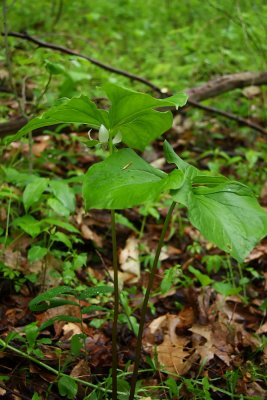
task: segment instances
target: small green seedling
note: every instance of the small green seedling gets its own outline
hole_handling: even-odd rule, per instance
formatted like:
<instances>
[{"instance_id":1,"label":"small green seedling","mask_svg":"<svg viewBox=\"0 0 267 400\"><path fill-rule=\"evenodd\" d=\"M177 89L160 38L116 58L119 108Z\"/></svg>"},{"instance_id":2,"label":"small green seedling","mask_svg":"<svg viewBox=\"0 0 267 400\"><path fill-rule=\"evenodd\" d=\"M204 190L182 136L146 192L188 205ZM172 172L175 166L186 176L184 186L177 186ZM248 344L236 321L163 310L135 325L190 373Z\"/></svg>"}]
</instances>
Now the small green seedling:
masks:
<instances>
[{"instance_id":1,"label":"small green seedling","mask_svg":"<svg viewBox=\"0 0 267 400\"><path fill-rule=\"evenodd\" d=\"M142 309L136 348L136 355L129 400L134 399L139 364L141 353L142 336L149 297L158 264L160 252L172 213L178 202L187 208L189 220L201 233L204 237L235 258L238 262L242 262L258 241L267 234L267 215L258 203L251 189L239 182L230 180L223 176L199 170L182 160L174 151L168 142L164 141L164 152L167 162L176 165L175 169L169 175L153 167L139 156L133 149L142 150L172 126L172 115L170 111L160 112L157 108L170 107L182 107L186 102L187 96L181 93L166 99L156 99L147 94L140 93L108 83L104 88L111 105L109 110L98 109L94 103L85 96L69 99L50 109L41 116L32 120L14 136L7 139L6 143L20 139L29 132L38 128L60 123L72 123L85 124L99 131L99 139L93 141L92 145L103 143L108 145L109 155L105 160L90 167L84 178L83 187L83 196L86 209L111 209L114 279L113 359L112 371L113 385L113 400L117 399L117 328L119 299L115 209L124 209L157 201L163 193L169 193L173 201L166 217L150 273L150 277ZM128 147L117 150L116 145L121 142ZM27 200L28 207L32 201ZM34 221L26 220L27 224ZM195 275L197 271L191 270Z\"/></svg>"}]
</instances>

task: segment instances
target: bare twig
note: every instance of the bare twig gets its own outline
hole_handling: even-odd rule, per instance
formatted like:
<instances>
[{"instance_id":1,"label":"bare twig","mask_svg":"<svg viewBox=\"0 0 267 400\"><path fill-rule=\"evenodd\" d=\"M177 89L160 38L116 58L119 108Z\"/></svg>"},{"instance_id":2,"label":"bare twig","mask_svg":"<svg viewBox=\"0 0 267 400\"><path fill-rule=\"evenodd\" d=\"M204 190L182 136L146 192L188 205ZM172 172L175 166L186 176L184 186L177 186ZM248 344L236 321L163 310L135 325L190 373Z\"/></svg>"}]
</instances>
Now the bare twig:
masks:
<instances>
[{"instance_id":1,"label":"bare twig","mask_svg":"<svg viewBox=\"0 0 267 400\"><path fill-rule=\"evenodd\" d=\"M103 69L108 71L119 75L124 76L132 80L138 81L144 84L162 95L161 89L155 85L144 78L128 72L111 66L101 62L93 58L69 49L65 47L51 43L45 42L31 36L26 33L12 32L8 32L8 36L16 37L25 40L29 41L36 44L40 47L48 48L66 54L73 55L85 59L91 63Z\"/></svg>"},{"instance_id":2,"label":"bare twig","mask_svg":"<svg viewBox=\"0 0 267 400\"><path fill-rule=\"evenodd\" d=\"M267 84L267 71L262 71L260 72L244 72L236 74L222 76L222 77L212 80L199 87L193 88L187 90L189 97L187 104L193 107L198 108L210 113L216 114L235 121L240 125L247 126L263 134L267 135L267 131L261 126L253 122L238 116L232 113L228 112L212 107L202 105L198 102L237 88L242 88L251 85L262 85ZM39 46L51 49L62 53L76 56L85 59L91 63L105 70L125 77L131 80L140 82L159 94L162 97L167 95L171 95L171 93L164 93L160 87L154 84L145 78L111 66L85 55L56 44L45 42L26 33L12 32L8 32L6 35L29 41ZM2 33L3 37L6 34Z\"/></svg>"},{"instance_id":3,"label":"bare twig","mask_svg":"<svg viewBox=\"0 0 267 400\"><path fill-rule=\"evenodd\" d=\"M188 103L196 108L202 109L203 110L209 113L212 113L232 120L236 122L241 125L247 126L265 135L267 135L267 131L261 126L253 122L238 116L229 112L224 111L219 109L208 106L206 106L192 100L189 100Z\"/></svg>"}]
</instances>

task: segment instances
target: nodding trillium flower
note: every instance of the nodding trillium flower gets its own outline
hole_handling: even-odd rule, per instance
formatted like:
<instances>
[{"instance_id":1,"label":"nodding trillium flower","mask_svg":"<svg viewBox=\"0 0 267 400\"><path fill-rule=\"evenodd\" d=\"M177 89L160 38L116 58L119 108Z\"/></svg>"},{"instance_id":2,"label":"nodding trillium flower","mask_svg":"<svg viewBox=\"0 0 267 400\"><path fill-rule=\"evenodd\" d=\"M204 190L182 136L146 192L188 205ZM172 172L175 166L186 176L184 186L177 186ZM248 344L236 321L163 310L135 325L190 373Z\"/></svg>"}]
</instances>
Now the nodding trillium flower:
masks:
<instances>
[{"instance_id":1,"label":"nodding trillium flower","mask_svg":"<svg viewBox=\"0 0 267 400\"><path fill-rule=\"evenodd\" d=\"M92 129L91 128L88 132L88 136L90 140L95 140L91 137L91 133Z\"/></svg>"},{"instance_id":2,"label":"nodding trillium flower","mask_svg":"<svg viewBox=\"0 0 267 400\"><path fill-rule=\"evenodd\" d=\"M118 132L114 137L112 141L113 144L117 144L121 142L122 140L122 136L121 132Z\"/></svg>"},{"instance_id":3,"label":"nodding trillium flower","mask_svg":"<svg viewBox=\"0 0 267 400\"><path fill-rule=\"evenodd\" d=\"M109 139L109 132L103 124L101 124L99 131L99 141L102 143L107 143Z\"/></svg>"}]
</instances>

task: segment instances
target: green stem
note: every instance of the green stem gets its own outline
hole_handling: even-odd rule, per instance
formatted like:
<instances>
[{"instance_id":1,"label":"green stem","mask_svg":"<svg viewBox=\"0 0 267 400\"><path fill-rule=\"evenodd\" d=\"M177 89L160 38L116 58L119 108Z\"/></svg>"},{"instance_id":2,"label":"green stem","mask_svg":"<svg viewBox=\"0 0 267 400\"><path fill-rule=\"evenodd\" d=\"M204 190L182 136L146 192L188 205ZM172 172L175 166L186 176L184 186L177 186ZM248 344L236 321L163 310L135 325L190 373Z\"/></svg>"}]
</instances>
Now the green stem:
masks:
<instances>
[{"instance_id":1,"label":"green stem","mask_svg":"<svg viewBox=\"0 0 267 400\"><path fill-rule=\"evenodd\" d=\"M65 376L69 377L68 375L56 370L48 365L37 359L6 343L4 340L0 339L0 344L3 348L4 349L8 349L22 357L27 359L35 363L56 375L57 376ZM102 392L111 392L111 390L106 390L106 388L102 388L101 386L97 385L91 383L75 377L71 378L78 383L82 384L91 388L96 389ZM121 395L126 394L123 392L119 392L117 393Z\"/></svg>"},{"instance_id":2,"label":"green stem","mask_svg":"<svg viewBox=\"0 0 267 400\"><path fill-rule=\"evenodd\" d=\"M114 284L114 312L113 316L112 339L112 400L117 400L117 373L118 363L117 340L117 329L119 309L119 297L118 274L118 268L117 249L116 230L115 211L111 209L111 223L112 239L113 261L113 266L114 276L113 280Z\"/></svg>"},{"instance_id":3,"label":"green stem","mask_svg":"<svg viewBox=\"0 0 267 400\"><path fill-rule=\"evenodd\" d=\"M167 214L159 240L157 248L149 278L148 285L146 291L145 296L142 307L138 334L136 346L135 359L134 367L131 384L131 388L129 398L129 400L134 400L135 390L138 374L138 370L141 357L142 339L148 303L155 275L157 270L160 253L163 245L166 233L171 217L173 211L177 203L173 202L170 207Z\"/></svg>"},{"instance_id":4,"label":"green stem","mask_svg":"<svg viewBox=\"0 0 267 400\"><path fill-rule=\"evenodd\" d=\"M114 284L114 311L113 315L112 338L112 400L117 400L117 374L118 362L117 339L118 324L119 306L119 296L118 273L118 265L117 248L116 229L116 225L115 210L111 210L111 223L112 243L113 265L113 270L114 276L113 280ZM110 156L113 152L112 133L113 132L109 131L109 140L108 142L109 146L109 150Z\"/></svg>"}]
</instances>

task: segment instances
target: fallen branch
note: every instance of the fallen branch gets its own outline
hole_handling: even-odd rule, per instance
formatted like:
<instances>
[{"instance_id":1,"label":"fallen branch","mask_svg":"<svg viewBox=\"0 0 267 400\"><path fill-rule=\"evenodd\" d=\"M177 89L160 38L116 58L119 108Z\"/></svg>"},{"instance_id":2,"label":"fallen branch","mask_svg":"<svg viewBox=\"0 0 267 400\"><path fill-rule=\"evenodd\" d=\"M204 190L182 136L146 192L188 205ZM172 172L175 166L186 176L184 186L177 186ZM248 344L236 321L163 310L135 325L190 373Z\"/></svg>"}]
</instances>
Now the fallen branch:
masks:
<instances>
[{"instance_id":1,"label":"fallen branch","mask_svg":"<svg viewBox=\"0 0 267 400\"><path fill-rule=\"evenodd\" d=\"M260 72L244 72L222 76L212 80L206 83L201 86L187 90L187 94L189 95L189 100L197 102L202 101L210 98L215 97L221 94L238 88L242 88L253 85L258 86L267 84L267 71L262 71Z\"/></svg>"},{"instance_id":2,"label":"fallen branch","mask_svg":"<svg viewBox=\"0 0 267 400\"><path fill-rule=\"evenodd\" d=\"M260 72L245 72L223 76L210 81L201 86L186 90L189 97L187 104L196 108L198 108L210 113L216 114L235 121L241 125L247 126L263 134L267 134L266 130L261 126L253 122L238 116L232 113L228 112L212 107L202 105L199 102L237 88L242 88L253 85L262 85L267 84L267 71ZM25 40L29 41L41 47L48 48L62 53L76 56L85 59L91 63L105 70L125 77L131 80L140 82L149 87L154 91L160 94L161 97L172 94L170 93L164 93L161 88L144 78L139 76L103 63L95 59L85 55L56 44L45 42L37 38L31 36L26 33L13 32L9 32L8 36L16 37ZM0 124L0 137L2 137L13 132L12 130L15 123L11 121L11 127L8 123Z\"/></svg>"},{"instance_id":3,"label":"fallen branch","mask_svg":"<svg viewBox=\"0 0 267 400\"><path fill-rule=\"evenodd\" d=\"M208 106L206 106L192 100L191 99L188 103L196 108L202 109L204 111L218 115L232 120L236 122L241 125L247 126L265 135L267 135L267 131L261 126L253 122L238 116L229 112L224 111L219 109Z\"/></svg>"},{"instance_id":4,"label":"fallen branch","mask_svg":"<svg viewBox=\"0 0 267 400\"><path fill-rule=\"evenodd\" d=\"M47 48L60 52L64 54L72 55L77 57L82 58L99 67L105 70L119 75L124 76L131 80L138 81L148 86L155 91L162 94L161 89L155 85L144 78L128 72L111 66L101 62L93 58L69 49L65 47L51 43L45 42L38 39L26 33L13 32L9 32L7 36L15 37L32 42L32 43L36 44L40 47ZM3 32L2 35L3 37Z\"/></svg>"}]
</instances>

